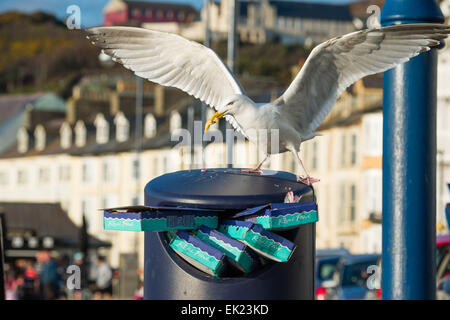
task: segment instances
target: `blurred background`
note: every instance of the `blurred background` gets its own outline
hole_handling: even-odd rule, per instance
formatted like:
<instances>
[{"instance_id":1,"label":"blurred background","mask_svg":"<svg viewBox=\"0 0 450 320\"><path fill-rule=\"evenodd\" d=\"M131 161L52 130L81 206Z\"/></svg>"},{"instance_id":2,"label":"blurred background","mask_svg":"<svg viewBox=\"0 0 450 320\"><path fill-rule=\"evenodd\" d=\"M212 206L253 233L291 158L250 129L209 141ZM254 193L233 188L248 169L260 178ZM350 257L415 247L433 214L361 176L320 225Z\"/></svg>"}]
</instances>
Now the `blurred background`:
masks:
<instances>
[{"instance_id":1,"label":"blurred background","mask_svg":"<svg viewBox=\"0 0 450 320\"><path fill-rule=\"evenodd\" d=\"M367 27L369 5L383 6L385 0L289 0L240 0L237 9L237 43L235 60L228 59L227 42L230 26L230 0L139 1L117 0L81 1L71 0L16 1L5 0L0 3L0 186L0 215L4 232L4 249L7 299L142 299L144 233L103 230L102 208L143 204L143 190L148 181L162 174L183 169L227 166L226 143L191 144L176 148L171 135L182 129L194 132L194 122L213 115L213 109L206 110L198 100L176 89L166 88L135 77L131 72L107 58L85 38L84 28L102 25L128 25L175 33L210 46L233 68L248 95L256 102L267 102L280 96L301 68L313 47L327 39ZM319 130L322 136L302 144L302 158L311 175L322 180L315 185L321 219L317 224L317 255L316 294L318 299L380 299L380 271L382 200L382 75L374 75L358 81L344 92ZM447 46L439 51L438 81L437 170L437 234L438 282L450 274L450 243L448 219L450 192L450 50ZM240 140L234 144L233 163L234 167L253 167L262 159L256 147ZM303 174L290 153L270 157L263 167ZM67 266L80 266L81 290L67 285L75 271L67 273ZM440 3L448 22L450 0ZM223 132L227 126L222 122L214 127ZM438 297L448 298L443 291Z\"/></svg>"}]
</instances>

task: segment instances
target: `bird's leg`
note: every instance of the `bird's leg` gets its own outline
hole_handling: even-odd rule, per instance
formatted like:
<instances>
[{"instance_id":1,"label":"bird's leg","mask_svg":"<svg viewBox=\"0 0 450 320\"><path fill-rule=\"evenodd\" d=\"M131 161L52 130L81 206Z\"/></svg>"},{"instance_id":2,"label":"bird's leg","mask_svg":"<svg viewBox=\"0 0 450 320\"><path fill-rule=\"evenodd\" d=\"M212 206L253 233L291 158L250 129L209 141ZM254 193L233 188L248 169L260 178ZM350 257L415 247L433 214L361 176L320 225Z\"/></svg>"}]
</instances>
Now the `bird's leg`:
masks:
<instances>
[{"instance_id":1,"label":"bird's leg","mask_svg":"<svg viewBox=\"0 0 450 320\"><path fill-rule=\"evenodd\" d=\"M293 151L292 151L295 155L299 163L306 175L306 177L304 178L297 176L297 181L305 184L309 186L312 185L312 184L320 181L320 179L313 178L309 176L297 151L295 150Z\"/></svg>"},{"instance_id":2,"label":"bird's leg","mask_svg":"<svg viewBox=\"0 0 450 320\"><path fill-rule=\"evenodd\" d=\"M260 169L263 164L267 159L269 157L269 153L268 155L267 153L263 160L259 163L257 167L253 169L242 169L241 172L250 173L255 173L262 174L262 170Z\"/></svg>"}]
</instances>

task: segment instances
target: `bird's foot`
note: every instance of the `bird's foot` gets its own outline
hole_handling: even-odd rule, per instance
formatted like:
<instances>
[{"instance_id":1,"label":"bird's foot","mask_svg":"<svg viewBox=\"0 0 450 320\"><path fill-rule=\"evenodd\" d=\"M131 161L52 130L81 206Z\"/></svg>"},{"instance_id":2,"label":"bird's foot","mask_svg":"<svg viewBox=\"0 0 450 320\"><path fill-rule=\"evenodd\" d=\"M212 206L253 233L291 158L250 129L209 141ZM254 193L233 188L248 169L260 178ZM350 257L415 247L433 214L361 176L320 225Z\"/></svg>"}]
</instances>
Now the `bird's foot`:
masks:
<instances>
[{"instance_id":1,"label":"bird's foot","mask_svg":"<svg viewBox=\"0 0 450 320\"><path fill-rule=\"evenodd\" d=\"M297 182L300 182L305 184L309 186L313 185L312 184L320 181L320 179L318 179L308 176L306 178L300 177L302 176L297 176Z\"/></svg>"},{"instance_id":2,"label":"bird's foot","mask_svg":"<svg viewBox=\"0 0 450 320\"><path fill-rule=\"evenodd\" d=\"M257 168L253 169L241 169L241 172L246 173L252 173L261 174L263 173L261 169Z\"/></svg>"}]
</instances>

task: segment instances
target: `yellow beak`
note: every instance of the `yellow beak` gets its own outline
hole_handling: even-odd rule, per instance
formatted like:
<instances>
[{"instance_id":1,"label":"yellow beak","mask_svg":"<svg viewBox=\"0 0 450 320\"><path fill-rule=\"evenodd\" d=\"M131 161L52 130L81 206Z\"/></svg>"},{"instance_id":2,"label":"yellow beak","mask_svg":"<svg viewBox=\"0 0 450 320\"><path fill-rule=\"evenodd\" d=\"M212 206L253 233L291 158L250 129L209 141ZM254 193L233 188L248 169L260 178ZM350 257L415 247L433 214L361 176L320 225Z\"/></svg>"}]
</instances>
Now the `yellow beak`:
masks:
<instances>
[{"instance_id":1,"label":"yellow beak","mask_svg":"<svg viewBox=\"0 0 450 320\"><path fill-rule=\"evenodd\" d=\"M229 111L227 110L221 113L218 111L207 121L205 125L205 129L204 132L207 132L211 125L212 125L218 122L220 118L221 118Z\"/></svg>"}]
</instances>

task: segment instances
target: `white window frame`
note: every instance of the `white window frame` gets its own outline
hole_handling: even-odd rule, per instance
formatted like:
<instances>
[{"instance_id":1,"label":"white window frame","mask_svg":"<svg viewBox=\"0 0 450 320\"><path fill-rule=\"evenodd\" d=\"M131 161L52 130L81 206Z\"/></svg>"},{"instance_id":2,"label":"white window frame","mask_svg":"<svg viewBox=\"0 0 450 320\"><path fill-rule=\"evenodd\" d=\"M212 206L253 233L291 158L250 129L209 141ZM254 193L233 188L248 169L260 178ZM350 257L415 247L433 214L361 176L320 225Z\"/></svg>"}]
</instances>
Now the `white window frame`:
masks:
<instances>
[{"instance_id":1,"label":"white window frame","mask_svg":"<svg viewBox=\"0 0 450 320\"><path fill-rule=\"evenodd\" d=\"M109 133L110 127L109 129L109 124L102 113L98 113L96 117L94 123L96 127L96 140L97 144L106 144L109 140Z\"/></svg>"},{"instance_id":2,"label":"white window frame","mask_svg":"<svg viewBox=\"0 0 450 320\"><path fill-rule=\"evenodd\" d=\"M157 126L156 119L153 114L147 114L145 117L144 130L144 134L146 138L152 138L156 136L157 132Z\"/></svg>"},{"instance_id":3,"label":"white window frame","mask_svg":"<svg viewBox=\"0 0 450 320\"><path fill-rule=\"evenodd\" d=\"M114 120L114 122L116 126L116 140L119 142L124 142L128 140L129 138L130 129L130 125L128 120L123 113L124 112L119 112L116 116Z\"/></svg>"},{"instance_id":4,"label":"white window frame","mask_svg":"<svg viewBox=\"0 0 450 320\"><path fill-rule=\"evenodd\" d=\"M85 146L86 143L87 131L86 127L83 121L82 120L78 120L75 126L75 144L77 147L81 147Z\"/></svg>"},{"instance_id":5,"label":"white window frame","mask_svg":"<svg viewBox=\"0 0 450 320\"><path fill-rule=\"evenodd\" d=\"M35 141L35 149L39 151L42 151L44 148L45 150L46 142L46 132L44 127L42 127L44 126L40 124L38 125L37 125L34 131Z\"/></svg>"},{"instance_id":6,"label":"white window frame","mask_svg":"<svg viewBox=\"0 0 450 320\"><path fill-rule=\"evenodd\" d=\"M70 126L67 122L65 122L61 125L60 130L60 144L61 148L66 149L70 148L72 143L72 130Z\"/></svg>"}]
</instances>

